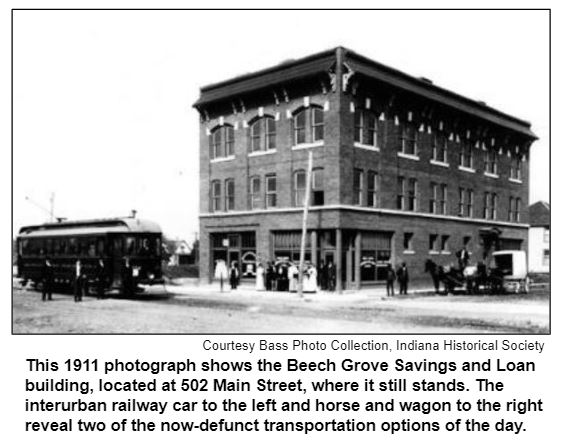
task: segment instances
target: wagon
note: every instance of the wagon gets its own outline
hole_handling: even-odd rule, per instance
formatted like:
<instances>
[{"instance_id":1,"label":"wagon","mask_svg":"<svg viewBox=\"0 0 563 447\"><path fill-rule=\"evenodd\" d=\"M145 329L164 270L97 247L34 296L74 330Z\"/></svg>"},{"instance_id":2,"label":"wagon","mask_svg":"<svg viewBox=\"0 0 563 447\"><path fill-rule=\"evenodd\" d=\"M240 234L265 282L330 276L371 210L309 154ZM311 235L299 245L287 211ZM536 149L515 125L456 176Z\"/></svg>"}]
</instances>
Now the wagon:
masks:
<instances>
[{"instance_id":1,"label":"wagon","mask_svg":"<svg viewBox=\"0 0 563 447\"><path fill-rule=\"evenodd\" d=\"M501 291L520 293L528 293L530 283L527 266L526 252L514 250L504 250L502 251L497 251L492 254L491 276L495 279L497 284Z\"/></svg>"}]
</instances>

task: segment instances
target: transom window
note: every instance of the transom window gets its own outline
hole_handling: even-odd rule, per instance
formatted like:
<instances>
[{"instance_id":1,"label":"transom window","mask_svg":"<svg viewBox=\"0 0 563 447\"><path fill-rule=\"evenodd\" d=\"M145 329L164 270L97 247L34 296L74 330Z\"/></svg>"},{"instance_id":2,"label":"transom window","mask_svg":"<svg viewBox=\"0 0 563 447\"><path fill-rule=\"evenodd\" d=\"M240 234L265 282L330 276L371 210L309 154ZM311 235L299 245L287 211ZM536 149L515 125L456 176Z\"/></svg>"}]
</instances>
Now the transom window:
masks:
<instances>
[{"instance_id":1,"label":"transom window","mask_svg":"<svg viewBox=\"0 0 563 447\"><path fill-rule=\"evenodd\" d=\"M355 123L354 126L354 142L365 145L374 147L378 147L378 123L377 116L373 112L366 110L356 110L354 116Z\"/></svg>"},{"instance_id":2,"label":"transom window","mask_svg":"<svg viewBox=\"0 0 563 447\"><path fill-rule=\"evenodd\" d=\"M318 106L310 106L312 107L303 108L296 112L293 117L293 141L294 145L318 142L322 142L324 138L324 112L322 108Z\"/></svg>"},{"instance_id":3,"label":"transom window","mask_svg":"<svg viewBox=\"0 0 563 447\"><path fill-rule=\"evenodd\" d=\"M276 148L276 123L273 117L266 116L255 120L250 126L250 143L249 152L255 152L273 150Z\"/></svg>"},{"instance_id":4,"label":"transom window","mask_svg":"<svg viewBox=\"0 0 563 447\"><path fill-rule=\"evenodd\" d=\"M227 157L234 155L234 128L229 125L224 125L214 129L209 137L210 149L210 160Z\"/></svg>"}]
</instances>

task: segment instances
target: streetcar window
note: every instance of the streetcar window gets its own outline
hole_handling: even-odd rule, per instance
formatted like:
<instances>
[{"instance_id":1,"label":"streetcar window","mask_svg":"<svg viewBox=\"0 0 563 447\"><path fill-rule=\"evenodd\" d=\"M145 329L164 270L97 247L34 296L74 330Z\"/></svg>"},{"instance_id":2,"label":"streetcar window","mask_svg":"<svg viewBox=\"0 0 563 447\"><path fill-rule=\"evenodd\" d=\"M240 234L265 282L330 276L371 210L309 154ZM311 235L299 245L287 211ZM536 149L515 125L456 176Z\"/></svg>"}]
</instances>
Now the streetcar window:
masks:
<instances>
[{"instance_id":1,"label":"streetcar window","mask_svg":"<svg viewBox=\"0 0 563 447\"><path fill-rule=\"evenodd\" d=\"M122 239L119 237L118 237L113 240L113 249L114 253L113 253L115 257L120 257L122 254L122 247L123 249Z\"/></svg>"},{"instance_id":2,"label":"streetcar window","mask_svg":"<svg viewBox=\"0 0 563 447\"><path fill-rule=\"evenodd\" d=\"M161 240L158 236L155 240L155 252L157 256L160 256L161 254Z\"/></svg>"},{"instance_id":3,"label":"streetcar window","mask_svg":"<svg viewBox=\"0 0 563 447\"><path fill-rule=\"evenodd\" d=\"M126 237L125 242L125 250L126 254L131 255L135 253L135 238L133 237Z\"/></svg>"},{"instance_id":4,"label":"streetcar window","mask_svg":"<svg viewBox=\"0 0 563 447\"><path fill-rule=\"evenodd\" d=\"M102 258L105 254L105 242L103 238L98 238L97 243L97 250L98 256L102 256Z\"/></svg>"},{"instance_id":5,"label":"streetcar window","mask_svg":"<svg viewBox=\"0 0 563 447\"><path fill-rule=\"evenodd\" d=\"M67 240L63 239L60 240L59 252L62 256L63 255L67 254L68 246Z\"/></svg>"},{"instance_id":6,"label":"streetcar window","mask_svg":"<svg viewBox=\"0 0 563 447\"><path fill-rule=\"evenodd\" d=\"M77 242L76 238L70 238L68 241L68 254L72 255L76 255L78 249Z\"/></svg>"},{"instance_id":7,"label":"streetcar window","mask_svg":"<svg viewBox=\"0 0 563 447\"><path fill-rule=\"evenodd\" d=\"M47 255L52 255L53 253L53 239L47 239L46 242L45 251Z\"/></svg>"},{"instance_id":8,"label":"streetcar window","mask_svg":"<svg viewBox=\"0 0 563 447\"><path fill-rule=\"evenodd\" d=\"M20 248L22 256L23 255L28 255L29 253L29 240L25 239L24 238L21 242Z\"/></svg>"},{"instance_id":9,"label":"streetcar window","mask_svg":"<svg viewBox=\"0 0 563 447\"><path fill-rule=\"evenodd\" d=\"M138 254L144 256L148 256L151 252L151 247L149 241L149 239L145 237L146 238L139 238L139 249Z\"/></svg>"},{"instance_id":10,"label":"streetcar window","mask_svg":"<svg viewBox=\"0 0 563 447\"><path fill-rule=\"evenodd\" d=\"M94 238L89 238L87 241L88 250L87 248L88 256L91 257L95 257L96 255L96 242Z\"/></svg>"},{"instance_id":11,"label":"streetcar window","mask_svg":"<svg viewBox=\"0 0 563 447\"><path fill-rule=\"evenodd\" d=\"M53 244L52 251L53 255L57 255L60 254L60 241L59 239L55 239L53 240Z\"/></svg>"}]
</instances>

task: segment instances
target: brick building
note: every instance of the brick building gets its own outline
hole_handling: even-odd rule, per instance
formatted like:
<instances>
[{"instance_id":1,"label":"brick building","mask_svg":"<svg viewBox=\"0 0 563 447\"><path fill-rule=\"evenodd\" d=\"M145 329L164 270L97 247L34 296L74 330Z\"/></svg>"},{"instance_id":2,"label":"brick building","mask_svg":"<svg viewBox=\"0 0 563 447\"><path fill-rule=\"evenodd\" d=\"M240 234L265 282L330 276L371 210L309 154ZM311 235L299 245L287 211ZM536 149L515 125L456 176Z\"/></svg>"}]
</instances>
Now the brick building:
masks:
<instances>
[{"instance_id":1,"label":"brick building","mask_svg":"<svg viewBox=\"0 0 563 447\"><path fill-rule=\"evenodd\" d=\"M434 85L429 79L413 77L340 47L201 88L200 97L194 106L200 112L200 229L201 241L200 274L203 280L211 280L215 260L239 261L244 275L252 278L256 262L277 259L298 261L308 152L313 151L312 197L308 223L306 258L315 263L331 260L337 265L337 288L353 288L382 281L386 264L406 262L415 281L425 279L424 264L429 257L439 264L454 263L456 251L466 245L474 262L482 259L490 247L527 249L528 171L530 145L536 138L526 122Z\"/></svg>"}]
</instances>

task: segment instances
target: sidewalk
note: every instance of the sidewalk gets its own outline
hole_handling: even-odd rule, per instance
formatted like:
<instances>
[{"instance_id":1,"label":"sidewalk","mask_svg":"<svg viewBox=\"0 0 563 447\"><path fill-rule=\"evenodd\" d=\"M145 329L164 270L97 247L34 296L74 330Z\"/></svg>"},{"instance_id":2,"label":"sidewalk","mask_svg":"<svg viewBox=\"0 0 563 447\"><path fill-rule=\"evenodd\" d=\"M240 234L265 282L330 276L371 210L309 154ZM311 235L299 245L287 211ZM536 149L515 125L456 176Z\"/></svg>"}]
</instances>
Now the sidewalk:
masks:
<instances>
[{"instance_id":1,"label":"sidewalk","mask_svg":"<svg viewBox=\"0 0 563 447\"><path fill-rule=\"evenodd\" d=\"M377 299L380 300L396 300L424 296L436 294L433 288L417 288L409 291L408 295L402 295L396 294L390 297L386 297L386 290L385 286L371 286L360 289L343 290L341 293L324 291L319 290L317 293L304 293L303 298L299 298L297 293L288 292L266 291L257 291L252 283L241 283L236 290L231 290L228 283L224 284L222 293L220 293L220 286L218 282L199 284L198 280L194 278L178 278L171 284L166 284L166 289L171 292L181 294L196 294L217 296L218 292L224 299L230 295L239 297L243 296L248 297L269 299L272 298L282 298L286 300L331 301L357 301Z\"/></svg>"}]
</instances>

